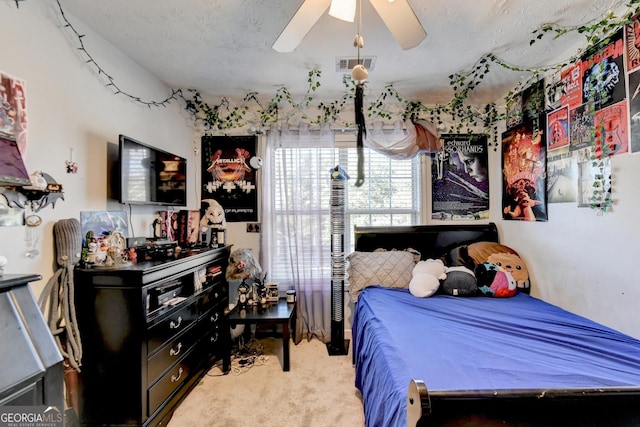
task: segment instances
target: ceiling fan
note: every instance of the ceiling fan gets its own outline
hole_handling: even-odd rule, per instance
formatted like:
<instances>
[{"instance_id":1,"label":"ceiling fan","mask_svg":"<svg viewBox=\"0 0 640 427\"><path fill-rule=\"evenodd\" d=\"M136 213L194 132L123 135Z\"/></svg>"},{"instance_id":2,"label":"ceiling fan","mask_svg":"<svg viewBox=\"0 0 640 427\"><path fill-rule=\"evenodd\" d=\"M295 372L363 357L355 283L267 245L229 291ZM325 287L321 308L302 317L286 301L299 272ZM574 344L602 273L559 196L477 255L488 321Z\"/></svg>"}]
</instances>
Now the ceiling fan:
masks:
<instances>
[{"instance_id":1,"label":"ceiling fan","mask_svg":"<svg viewBox=\"0 0 640 427\"><path fill-rule=\"evenodd\" d=\"M330 8L329 15L354 23L356 7L356 0L304 0L272 46L274 50L284 53L293 51L302 41L306 35L325 12ZM426 32L411 7L406 0L369 0L376 11L402 48L406 50L414 47L421 43L426 37Z\"/></svg>"}]
</instances>

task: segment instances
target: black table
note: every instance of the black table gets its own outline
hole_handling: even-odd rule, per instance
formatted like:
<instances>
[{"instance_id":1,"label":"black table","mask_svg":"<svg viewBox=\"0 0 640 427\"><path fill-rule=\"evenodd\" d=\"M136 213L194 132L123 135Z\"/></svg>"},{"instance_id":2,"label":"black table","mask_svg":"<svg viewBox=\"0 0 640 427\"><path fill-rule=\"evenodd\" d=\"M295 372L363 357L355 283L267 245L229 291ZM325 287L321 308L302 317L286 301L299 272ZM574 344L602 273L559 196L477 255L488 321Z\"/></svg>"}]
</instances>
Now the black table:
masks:
<instances>
[{"instance_id":1,"label":"black table","mask_svg":"<svg viewBox=\"0 0 640 427\"><path fill-rule=\"evenodd\" d=\"M260 309L256 306L250 306L244 309L239 309L237 305L229 314L228 318L231 326L238 324L249 324L274 323L282 325L283 355L283 371L290 371L289 347L290 333L289 323L291 323L291 328L295 333L296 325L296 302L288 303L285 298L280 298L277 303L273 302L267 306Z\"/></svg>"}]
</instances>

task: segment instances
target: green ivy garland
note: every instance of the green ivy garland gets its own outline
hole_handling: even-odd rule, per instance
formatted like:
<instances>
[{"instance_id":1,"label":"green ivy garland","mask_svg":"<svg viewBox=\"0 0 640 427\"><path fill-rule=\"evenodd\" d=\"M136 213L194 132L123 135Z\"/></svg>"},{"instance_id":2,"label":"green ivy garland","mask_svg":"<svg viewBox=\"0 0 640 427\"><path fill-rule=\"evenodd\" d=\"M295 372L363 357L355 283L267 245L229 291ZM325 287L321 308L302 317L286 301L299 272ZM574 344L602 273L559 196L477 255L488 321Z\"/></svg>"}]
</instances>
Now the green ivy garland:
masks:
<instances>
[{"instance_id":1,"label":"green ivy garland","mask_svg":"<svg viewBox=\"0 0 640 427\"><path fill-rule=\"evenodd\" d=\"M543 78L546 73L557 71L575 62L583 52L631 21L631 17L639 11L640 0L628 0L627 11L622 17L617 17L612 11L602 18L584 25L565 27L554 24L545 24L533 32L530 46L551 33L557 39L567 34L576 32L585 36L587 46L569 59L556 64L539 67L524 67L512 64L489 52L478 59L470 71L449 75L450 86L453 90L453 97L448 103L428 106L419 101L406 98L399 93L393 85L387 85L383 90L367 107L368 118L387 120L398 118L414 120L420 118L429 119L440 127L449 122L449 133L470 132L473 128L482 127L492 138L494 150L498 147L498 123L507 117L503 107L492 103L478 109L466 103L471 92L479 86L494 65L513 71L529 73L530 77L520 83L504 97L505 105L514 99L527 87ZM187 110L193 114L195 120L204 124L207 132L211 132L250 125L249 113L257 113L258 121L254 125L261 127L269 124L286 122L296 116L313 124L336 123L346 104L353 98L356 84L347 76L342 80L346 91L340 99L328 102L320 102L317 106L319 113L316 117L310 118L302 111L313 103L313 94L320 86L321 70L311 70L308 75L308 89L301 102L295 102L290 92L284 87L280 88L265 107L261 105L255 92L248 94L240 106L231 106L225 97L217 105L211 106L204 101L198 91L191 89L192 99L184 98ZM402 106L402 114L395 113L390 110L390 102ZM539 108L544 109L544 103L540 103ZM346 127L352 123L343 123ZM253 109L248 104L254 104Z\"/></svg>"}]
</instances>

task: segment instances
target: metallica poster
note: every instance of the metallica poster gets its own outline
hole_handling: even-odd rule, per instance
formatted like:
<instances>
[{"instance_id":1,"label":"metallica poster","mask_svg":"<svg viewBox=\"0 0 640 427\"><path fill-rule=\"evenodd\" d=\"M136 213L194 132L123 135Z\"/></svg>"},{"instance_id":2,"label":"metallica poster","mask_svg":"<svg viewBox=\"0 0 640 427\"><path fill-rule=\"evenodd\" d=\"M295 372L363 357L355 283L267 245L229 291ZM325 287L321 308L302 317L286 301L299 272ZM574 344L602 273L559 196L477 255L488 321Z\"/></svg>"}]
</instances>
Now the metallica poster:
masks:
<instances>
[{"instance_id":1,"label":"metallica poster","mask_svg":"<svg viewBox=\"0 0 640 427\"><path fill-rule=\"evenodd\" d=\"M441 139L443 148L432 157L432 218L442 220L454 220L487 219L489 214L489 186L487 136L479 134L442 134Z\"/></svg>"},{"instance_id":2,"label":"metallica poster","mask_svg":"<svg viewBox=\"0 0 640 427\"><path fill-rule=\"evenodd\" d=\"M202 159L201 200L214 199L224 208L226 222L253 222L258 220L258 205L256 179L256 170L251 165L257 163L252 161L256 156L257 137L253 136L203 136L201 140L202 150Z\"/></svg>"}]
</instances>

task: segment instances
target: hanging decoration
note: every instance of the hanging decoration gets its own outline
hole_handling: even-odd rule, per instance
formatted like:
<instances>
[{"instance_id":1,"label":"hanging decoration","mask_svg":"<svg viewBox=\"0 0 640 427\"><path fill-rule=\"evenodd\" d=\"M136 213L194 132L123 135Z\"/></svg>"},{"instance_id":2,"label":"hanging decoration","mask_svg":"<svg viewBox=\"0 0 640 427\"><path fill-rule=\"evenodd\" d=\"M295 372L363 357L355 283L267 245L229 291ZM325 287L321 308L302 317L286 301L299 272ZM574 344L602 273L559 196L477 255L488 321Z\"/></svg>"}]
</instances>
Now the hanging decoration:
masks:
<instances>
[{"instance_id":1,"label":"hanging decoration","mask_svg":"<svg viewBox=\"0 0 640 427\"><path fill-rule=\"evenodd\" d=\"M358 64L352 69L352 77L356 83L355 95L354 99L355 121L357 128L357 153L358 159L357 176L355 184L356 188L362 186L364 182L364 138L366 138L366 126L364 114L364 83L368 76L368 72L362 63L360 57L360 50L364 45L364 41L361 35L361 0L358 0L358 13L357 32L354 39L354 45L357 49L357 60Z\"/></svg>"},{"instance_id":2,"label":"hanging decoration","mask_svg":"<svg viewBox=\"0 0 640 427\"><path fill-rule=\"evenodd\" d=\"M73 153L73 148L71 148L70 151L70 159L65 162L66 168L66 172L75 174L78 172L78 168L77 164L74 160Z\"/></svg>"}]
</instances>

